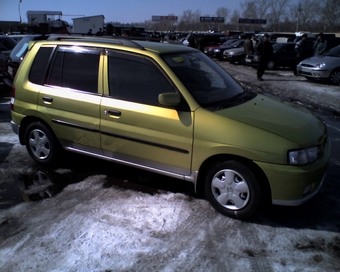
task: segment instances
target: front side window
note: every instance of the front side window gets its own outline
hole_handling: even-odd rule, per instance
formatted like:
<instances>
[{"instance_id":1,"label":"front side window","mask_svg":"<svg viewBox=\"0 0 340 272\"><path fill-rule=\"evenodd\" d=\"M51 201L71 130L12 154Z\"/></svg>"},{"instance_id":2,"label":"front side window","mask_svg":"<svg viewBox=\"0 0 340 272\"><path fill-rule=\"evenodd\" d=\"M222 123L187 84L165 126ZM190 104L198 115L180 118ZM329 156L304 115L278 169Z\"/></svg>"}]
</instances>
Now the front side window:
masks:
<instances>
[{"instance_id":1,"label":"front side window","mask_svg":"<svg viewBox=\"0 0 340 272\"><path fill-rule=\"evenodd\" d=\"M227 105L224 101L232 99L236 97L241 97L244 92L242 87L218 65L207 56L200 52L180 52L178 53L174 53L162 55L164 60L174 72L177 76L200 105L206 108L215 107L220 108L219 105Z\"/></svg>"},{"instance_id":2,"label":"front side window","mask_svg":"<svg viewBox=\"0 0 340 272\"><path fill-rule=\"evenodd\" d=\"M112 52L109 52L109 61L108 65L109 81L109 93L111 97L128 101L152 105L159 106L158 99L158 94L169 92L175 92L174 88L154 62L146 58L135 55Z\"/></svg>"},{"instance_id":3,"label":"front side window","mask_svg":"<svg viewBox=\"0 0 340 272\"><path fill-rule=\"evenodd\" d=\"M49 78L47 83L53 86L57 86L95 93L98 93L98 80L100 53L101 51L98 49L74 47L59 47L53 62Z\"/></svg>"}]
</instances>

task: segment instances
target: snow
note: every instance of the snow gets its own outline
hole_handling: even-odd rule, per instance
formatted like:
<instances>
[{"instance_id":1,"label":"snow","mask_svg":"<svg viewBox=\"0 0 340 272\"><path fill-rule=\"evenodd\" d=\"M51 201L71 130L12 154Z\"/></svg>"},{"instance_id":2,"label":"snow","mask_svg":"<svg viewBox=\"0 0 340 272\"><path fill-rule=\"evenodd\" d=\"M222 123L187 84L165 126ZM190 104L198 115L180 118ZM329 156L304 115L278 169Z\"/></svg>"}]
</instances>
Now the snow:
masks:
<instances>
[{"instance_id":1,"label":"snow","mask_svg":"<svg viewBox=\"0 0 340 272\"><path fill-rule=\"evenodd\" d=\"M116 186L105 188L106 175L92 175L80 182L68 185L61 193L39 202L25 202L0 212L0 271L7 271L336 271L340 264L339 252L327 250L331 245L340 246L340 236L338 232L318 224L315 229L300 229L268 224L263 217L259 222L250 224L222 216L214 211L206 200L196 198L180 193L173 193L160 190L154 195ZM69 173L64 169L57 169L56 172Z\"/></svg>"}]
</instances>

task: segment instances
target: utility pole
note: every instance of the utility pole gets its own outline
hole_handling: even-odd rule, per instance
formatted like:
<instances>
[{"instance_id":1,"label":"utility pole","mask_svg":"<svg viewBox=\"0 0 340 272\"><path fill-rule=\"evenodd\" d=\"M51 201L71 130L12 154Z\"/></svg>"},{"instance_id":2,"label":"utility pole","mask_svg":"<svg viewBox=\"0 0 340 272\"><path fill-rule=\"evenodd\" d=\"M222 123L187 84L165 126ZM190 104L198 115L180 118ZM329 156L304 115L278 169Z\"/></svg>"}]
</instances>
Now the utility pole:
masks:
<instances>
[{"instance_id":1,"label":"utility pole","mask_svg":"<svg viewBox=\"0 0 340 272\"><path fill-rule=\"evenodd\" d=\"M298 32L299 25L300 15L303 9L302 10L301 3L299 3L299 6L297 10L298 11L298 15L296 28L296 32Z\"/></svg>"},{"instance_id":2,"label":"utility pole","mask_svg":"<svg viewBox=\"0 0 340 272\"><path fill-rule=\"evenodd\" d=\"M18 6L19 13L20 23L21 25L22 21L21 14L20 5L22 1L23 0L20 0Z\"/></svg>"}]
</instances>

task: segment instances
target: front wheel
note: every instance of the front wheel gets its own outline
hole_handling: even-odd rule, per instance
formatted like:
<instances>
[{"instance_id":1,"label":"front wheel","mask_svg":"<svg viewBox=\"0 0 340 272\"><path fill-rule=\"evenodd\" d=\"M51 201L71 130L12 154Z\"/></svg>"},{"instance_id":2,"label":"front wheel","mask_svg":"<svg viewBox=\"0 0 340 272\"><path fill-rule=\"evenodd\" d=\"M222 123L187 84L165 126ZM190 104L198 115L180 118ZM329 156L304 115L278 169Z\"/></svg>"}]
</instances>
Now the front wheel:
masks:
<instances>
[{"instance_id":1,"label":"front wheel","mask_svg":"<svg viewBox=\"0 0 340 272\"><path fill-rule=\"evenodd\" d=\"M56 160L60 151L60 148L56 139L54 135L47 126L40 122L34 122L27 126L25 136L25 140L26 148L31 157L36 161L42 164L47 165L53 164Z\"/></svg>"},{"instance_id":2,"label":"front wheel","mask_svg":"<svg viewBox=\"0 0 340 272\"><path fill-rule=\"evenodd\" d=\"M340 83L340 69L336 69L338 70L334 70L331 74L329 78L330 82L335 85L339 85Z\"/></svg>"},{"instance_id":3,"label":"front wheel","mask_svg":"<svg viewBox=\"0 0 340 272\"><path fill-rule=\"evenodd\" d=\"M222 162L211 168L206 177L205 184L205 189L206 195L212 207L222 214L231 217L241 219L247 219L253 216L260 206L262 197L261 192L260 185L255 175L252 170L244 164L238 161L231 160Z\"/></svg>"}]
</instances>

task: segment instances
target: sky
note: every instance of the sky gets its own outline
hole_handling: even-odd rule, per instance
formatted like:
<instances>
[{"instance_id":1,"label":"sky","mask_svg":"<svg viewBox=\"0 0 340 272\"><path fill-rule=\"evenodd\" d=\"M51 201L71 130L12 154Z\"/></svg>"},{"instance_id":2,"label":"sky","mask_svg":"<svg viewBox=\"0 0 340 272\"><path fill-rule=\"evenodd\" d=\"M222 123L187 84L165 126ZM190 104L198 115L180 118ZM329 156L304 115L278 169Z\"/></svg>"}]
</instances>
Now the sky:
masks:
<instances>
[{"instance_id":1,"label":"sky","mask_svg":"<svg viewBox=\"0 0 340 272\"><path fill-rule=\"evenodd\" d=\"M166 16L170 14L177 16L181 16L185 10L191 10L193 11L200 10L203 16L215 16L216 10L220 7L226 7L232 11L240 8L240 4L244 0L215 0L211 1L203 0L114 0L116 1L108 0L87 1L81 0L61 0L55 1L47 0L22 0L22 3L18 0L0 0L0 21L20 21L20 13L23 22L27 22L26 11L61 11L63 15L62 19L72 23L72 18L77 18L87 16L104 15L106 22L119 22L123 23L142 22L152 19L152 16ZM292 3L299 0L291 0Z\"/></svg>"}]
</instances>

